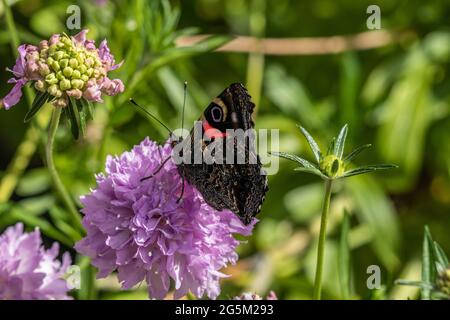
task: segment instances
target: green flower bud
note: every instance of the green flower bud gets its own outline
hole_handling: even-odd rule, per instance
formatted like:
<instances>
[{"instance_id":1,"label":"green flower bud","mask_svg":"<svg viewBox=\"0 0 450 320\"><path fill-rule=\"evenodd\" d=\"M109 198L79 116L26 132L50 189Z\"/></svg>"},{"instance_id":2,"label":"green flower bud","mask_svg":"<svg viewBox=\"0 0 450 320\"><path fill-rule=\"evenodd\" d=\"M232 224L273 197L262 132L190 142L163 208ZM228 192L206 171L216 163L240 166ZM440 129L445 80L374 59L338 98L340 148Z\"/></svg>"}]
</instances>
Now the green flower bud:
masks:
<instances>
[{"instance_id":1,"label":"green flower bud","mask_svg":"<svg viewBox=\"0 0 450 320\"><path fill-rule=\"evenodd\" d=\"M79 79L81 76L81 74L79 70L74 70L72 74L72 79Z\"/></svg>"},{"instance_id":2,"label":"green flower bud","mask_svg":"<svg viewBox=\"0 0 450 320\"><path fill-rule=\"evenodd\" d=\"M81 74L81 80L85 82L86 82L90 79L89 78L87 75L83 74L82 76Z\"/></svg>"},{"instance_id":3,"label":"green flower bud","mask_svg":"<svg viewBox=\"0 0 450 320\"><path fill-rule=\"evenodd\" d=\"M51 66L54 61L55 63L55 61L52 57L48 57L46 61L47 65Z\"/></svg>"},{"instance_id":4,"label":"green flower bud","mask_svg":"<svg viewBox=\"0 0 450 320\"><path fill-rule=\"evenodd\" d=\"M60 66L58 62L57 61L53 61L53 63L51 65L54 71L58 71L60 70Z\"/></svg>"},{"instance_id":5,"label":"green flower bud","mask_svg":"<svg viewBox=\"0 0 450 320\"><path fill-rule=\"evenodd\" d=\"M50 56L54 54L57 50L57 48L55 44L54 44L50 46L48 50L48 53Z\"/></svg>"},{"instance_id":6,"label":"green flower bud","mask_svg":"<svg viewBox=\"0 0 450 320\"><path fill-rule=\"evenodd\" d=\"M53 96L57 96L59 90L57 85L55 84L51 84L53 85L49 86L47 90L49 94Z\"/></svg>"},{"instance_id":7,"label":"green flower bud","mask_svg":"<svg viewBox=\"0 0 450 320\"><path fill-rule=\"evenodd\" d=\"M71 84L70 80L66 79L64 79L60 81L59 84L60 89L63 91L70 89L71 89Z\"/></svg>"},{"instance_id":8,"label":"green flower bud","mask_svg":"<svg viewBox=\"0 0 450 320\"><path fill-rule=\"evenodd\" d=\"M63 69L67 67L69 63L69 61L66 57L65 59L61 59L59 62L61 68L63 68Z\"/></svg>"},{"instance_id":9,"label":"green flower bud","mask_svg":"<svg viewBox=\"0 0 450 320\"><path fill-rule=\"evenodd\" d=\"M82 89L84 85L84 84L83 80L78 79L75 79L71 80L72 89L73 88L78 89Z\"/></svg>"},{"instance_id":10,"label":"green flower bud","mask_svg":"<svg viewBox=\"0 0 450 320\"><path fill-rule=\"evenodd\" d=\"M39 80L34 83L34 85L35 89L41 92L45 92L46 90L46 84L43 80Z\"/></svg>"},{"instance_id":11,"label":"green flower bud","mask_svg":"<svg viewBox=\"0 0 450 320\"><path fill-rule=\"evenodd\" d=\"M56 73L56 78L59 80L61 80L65 79L65 76L64 76L62 71L61 70Z\"/></svg>"},{"instance_id":12,"label":"green flower bud","mask_svg":"<svg viewBox=\"0 0 450 320\"><path fill-rule=\"evenodd\" d=\"M63 58L65 53L62 51L57 51L54 55L54 59L59 60Z\"/></svg>"},{"instance_id":13,"label":"green flower bud","mask_svg":"<svg viewBox=\"0 0 450 320\"><path fill-rule=\"evenodd\" d=\"M327 155L319 164L320 170L324 173L329 177L331 178L338 177L344 173L345 169L343 161L334 155Z\"/></svg>"},{"instance_id":14,"label":"green flower bud","mask_svg":"<svg viewBox=\"0 0 450 320\"><path fill-rule=\"evenodd\" d=\"M86 75L89 77L91 77L94 71L94 69L93 68L89 68L86 72Z\"/></svg>"},{"instance_id":15,"label":"green flower bud","mask_svg":"<svg viewBox=\"0 0 450 320\"><path fill-rule=\"evenodd\" d=\"M93 58L92 57L88 57L87 59L86 57L85 64L88 68L89 68L93 66L95 62Z\"/></svg>"},{"instance_id":16,"label":"green flower bud","mask_svg":"<svg viewBox=\"0 0 450 320\"><path fill-rule=\"evenodd\" d=\"M63 48L64 47L64 43L63 42L59 42L55 45L59 48Z\"/></svg>"},{"instance_id":17,"label":"green flower bud","mask_svg":"<svg viewBox=\"0 0 450 320\"><path fill-rule=\"evenodd\" d=\"M69 66L75 69L76 68L78 67L78 63L77 59L73 58L70 58L69 62Z\"/></svg>"},{"instance_id":18,"label":"green flower bud","mask_svg":"<svg viewBox=\"0 0 450 320\"><path fill-rule=\"evenodd\" d=\"M83 64L79 66L78 70L79 70L81 74L85 74L87 70L87 67Z\"/></svg>"},{"instance_id":19,"label":"green flower bud","mask_svg":"<svg viewBox=\"0 0 450 320\"><path fill-rule=\"evenodd\" d=\"M42 49L39 54L40 58L47 58L48 54L48 49L46 48L44 49Z\"/></svg>"},{"instance_id":20,"label":"green flower bud","mask_svg":"<svg viewBox=\"0 0 450 320\"><path fill-rule=\"evenodd\" d=\"M52 73L48 74L45 78L45 82L50 85L52 85L58 83L58 79L56 78L55 73Z\"/></svg>"},{"instance_id":21,"label":"green flower bud","mask_svg":"<svg viewBox=\"0 0 450 320\"><path fill-rule=\"evenodd\" d=\"M38 65L39 74L43 77L47 76L50 72L50 70L47 64L43 63L40 61L39 60Z\"/></svg>"},{"instance_id":22,"label":"green flower bud","mask_svg":"<svg viewBox=\"0 0 450 320\"><path fill-rule=\"evenodd\" d=\"M70 67L65 67L63 70L63 72L64 76L69 78L69 76L70 78L73 72L73 69Z\"/></svg>"}]
</instances>

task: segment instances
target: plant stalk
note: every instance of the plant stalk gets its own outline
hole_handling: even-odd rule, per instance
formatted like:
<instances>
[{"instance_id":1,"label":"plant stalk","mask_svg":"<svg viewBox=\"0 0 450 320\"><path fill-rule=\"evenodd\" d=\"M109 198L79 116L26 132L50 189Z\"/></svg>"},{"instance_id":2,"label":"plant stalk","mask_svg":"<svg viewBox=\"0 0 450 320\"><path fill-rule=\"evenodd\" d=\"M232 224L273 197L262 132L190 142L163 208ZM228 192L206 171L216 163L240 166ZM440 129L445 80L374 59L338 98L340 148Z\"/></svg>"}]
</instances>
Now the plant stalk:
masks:
<instances>
[{"instance_id":1,"label":"plant stalk","mask_svg":"<svg viewBox=\"0 0 450 320\"><path fill-rule=\"evenodd\" d=\"M332 180L326 180L325 185L325 194L323 202L321 220L319 239L318 245L316 269L313 298L316 300L321 300L322 281L324 261L325 247L326 237L326 233L329 211L331 194Z\"/></svg>"},{"instance_id":2,"label":"plant stalk","mask_svg":"<svg viewBox=\"0 0 450 320\"><path fill-rule=\"evenodd\" d=\"M50 174L55 188L58 195L60 197L68 211L69 211L71 220L78 229L83 230L81 222L81 218L72 199L69 194L62 182L58 173L55 166L53 156L53 145L61 114L62 110L61 108L55 107L53 111L48 133L48 137L46 145L45 150L47 165Z\"/></svg>"}]
</instances>

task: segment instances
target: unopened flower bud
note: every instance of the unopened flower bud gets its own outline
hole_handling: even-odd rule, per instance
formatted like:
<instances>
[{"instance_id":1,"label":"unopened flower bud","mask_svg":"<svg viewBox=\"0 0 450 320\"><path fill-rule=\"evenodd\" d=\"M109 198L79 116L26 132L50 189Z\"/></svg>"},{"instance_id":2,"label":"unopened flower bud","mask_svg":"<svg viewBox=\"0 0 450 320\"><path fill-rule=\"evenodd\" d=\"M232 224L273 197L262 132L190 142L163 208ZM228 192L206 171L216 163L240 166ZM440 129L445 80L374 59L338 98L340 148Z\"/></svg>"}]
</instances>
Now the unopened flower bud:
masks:
<instances>
[{"instance_id":1,"label":"unopened flower bud","mask_svg":"<svg viewBox=\"0 0 450 320\"><path fill-rule=\"evenodd\" d=\"M78 68L81 74L85 74L87 70L87 67L83 64L78 67L80 68Z\"/></svg>"},{"instance_id":2,"label":"unopened flower bud","mask_svg":"<svg viewBox=\"0 0 450 320\"><path fill-rule=\"evenodd\" d=\"M72 80L71 81L71 86L76 89L82 89L84 85L84 82L82 80L78 79L74 79Z\"/></svg>"},{"instance_id":3,"label":"unopened flower bud","mask_svg":"<svg viewBox=\"0 0 450 320\"><path fill-rule=\"evenodd\" d=\"M62 59L59 61L60 67L64 69L64 68L68 67L69 61L66 57L65 59Z\"/></svg>"},{"instance_id":4,"label":"unopened flower bud","mask_svg":"<svg viewBox=\"0 0 450 320\"><path fill-rule=\"evenodd\" d=\"M39 45L39 49L42 51L44 49L48 49L49 47L48 42L47 40L44 40L40 41Z\"/></svg>"},{"instance_id":5,"label":"unopened flower bud","mask_svg":"<svg viewBox=\"0 0 450 320\"><path fill-rule=\"evenodd\" d=\"M64 98L60 98L55 100L53 103L54 106L57 107L66 107L67 105L67 99L65 96Z\"/></svg>"},{"instance_id":6,"label":"unopened flower bud","mask_svg":"<svg viewBox=\"0 0 450 320\"><path fill-rule=\"evenodd\" d=\"M71 89L66 91L67 95L72 97L76 99L80 99L82 96L82 91L78 89Z\"/></svg>"},{"instance_id":7,"label":"unopened flower bud","mask_svg":"<svg viewBox=\"0 0 450 320\"><path fill-rule=\"evenodd\" d=\"M57 51L54 55L54 59L58 60L58 61L63 58L65 53L62 51Z\"/></svg>"},{"instance_id":8,"label":"unopened flower bud","mask_svg":"<svg viewBox=\"0 0 450 320\"><path fill-rule=\"evenodd\" d=\"M81 74L79 70L74 70L72 74L72 79L79 79L81 76Z\"/></svg>"},{"instance_id":9,"label":"unopened flower bud","mask_svg":"<svg viewBox=\"0 0 450 320\"><path fill-rule=\"evenodd\" d=\"M47 64L43 63L40 60L37 64L38 66L39 74L43 77L47 76L50 72L50 70Z\"/></svg>"},{"instance_id":10,"label":"unopened flower bud","mask_svg":"<svg viewBox=\"0 0 450 320\"><path fill-rule=\"evenodd\" d=\"M78 67L78 63L77 59L73 58L72 57L69 61L69 66L73 68L77 68Z\"/></svg>"},{"instance_id":11,"label":"unopened flower bud","mask_svg":"<svg viewBox=\"0 0 450 320\"><path fill-rule=\"evenodd\" d=\"M72 76L73 70L71 67L65 67L63 70L63 72L64 76L69 78L70 77Z\"/></svg>"},{"instance_id":12,"label":"unopened flower bud","mask_svg":"<svg viewBox=\"0 0 450 320\"><path fill-rule=\"evenodd\" d=\"M55 96L57 95L57 91L59 90L57 85L56 84L52 84L54 85L49 86L47 90L50 95Z\"/></svg>"},{"instance_id":13,"label":"unopened flower bud","mask_svg":"<svg viewBox=\"0 0 450 320\"><path fill-rule=\"evenodd\" d=\"M51 65L54 71L58 71L60 70L60 66L58 62L57 61L53 61L53 63Z\"/></svg>"},{"instance_id":14,"label":"unopened flower bud","mask_svg":"<svg viewBox=\"0 0 450 320\"><path fill-rule=\"evenodd\" d=\"M341 159L332 154L327 156L320 162L319 166L322 172L324 172L327 176L332 178L337 177L343 174L344 172L344 164Z\"/></svg>"},{"instance_id":15,"label":"unopened flower bud","mask_svg":"<svg viewBox=\"0 0 450 320\"><path fill-rule=\"evenodd\" d=\"M70 80L66 79L64 79L60 81L59 84L60 89L64 91L69 89L71 88L71 84Z\"/></svg>"},{"instance_id":16,"label":"unopened flower bud","mask_svg":"<svg viewBox=\"0 0 450 320\"><path fill-rule=\"evenodd\" d=\"M81 74L81 79L83 82L87 82L89 79L89 77L87 75L83 74L82 76Z\"/></svg>"},{"instance_id":17,"label":"unopened flower bud","mask_svg":"<svg viewBox=\"0 0 450 320\"><path fill-rule=\"evenodd\" d=\"M48 74L45 78L46 83L50 85L58 83L58 79L56 77L54 73L49 73L51 74Z\"/></svg>"},{"instance_id":18,"label":"unopened flower bud","mask_svg":"<svg viewBox=\"0 0 450 320\"><path fill-rule=\"evenodd\" d=\"M41 92L45 92L46 90L46 85L44 81L42 80L37 80L34 84L35 89Z\"/></svg>"},{"instance_id":19,"label":"unopened flower bud","mask_svg":"<svg viewBox=\"0 0 450 320\"><path fill-rule=\"evenodd\" d=\"M437 285L439 290L450 297L450 265L449 267L441 272L437 281Z\"/></svg>"}]
</instances>

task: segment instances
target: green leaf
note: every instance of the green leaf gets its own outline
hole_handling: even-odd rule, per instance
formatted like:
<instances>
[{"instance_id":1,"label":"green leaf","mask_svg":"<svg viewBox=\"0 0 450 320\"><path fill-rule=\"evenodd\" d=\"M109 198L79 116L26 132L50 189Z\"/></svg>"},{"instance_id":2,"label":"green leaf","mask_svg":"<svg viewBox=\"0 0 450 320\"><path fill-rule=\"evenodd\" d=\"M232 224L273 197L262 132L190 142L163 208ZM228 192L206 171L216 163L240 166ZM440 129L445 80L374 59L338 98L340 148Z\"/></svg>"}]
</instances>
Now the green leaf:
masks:
<instances>
[{"instance_id":1,"label":"green leaf","mask_svg":"<svg viewBox=\"0 0 450 320\"><path fill-rule=\"evenodd\" d=\"M434 256L435 258L438 270L437 270L439 273L446 269L449 265L449 261L448 258L443 250L439 244L435 241L433 241Z\"/></svg>"},{"instance_id":2,"label":"green leaf","mask_svg":"<svg viewBox=\"0 0 450 320\"><path fill-rule=\"evenodd\" d=\"M373 145L369 144L365 144L365 145L360 146L355 149L349 154L344 158L344 162L348 163L349 162L353 159L363 151L366 149L371 147Z\"/></svg>"},{"instance_id":3,"label":"green leaf","mask_svg":"<svg viewBox=\"0 0 450 320\"><path fill-rule=\"evenodd\" d=\"M348 239L348 236L350 228L349 214L345 209L343 219L341 224L341 228L339 244L338 265L339 273L338 271L342 298L346 300L350 299L350 251Z\"/></svg>"},{"instance_id":4,"label":"green leaf","mask_svg":"<svg viewBox=\"0 0 450 320\"><path fill-rule=\"evenodd\" d=\"M431 252L432 240L431 235L429 231L428 226L425 226L425 230L424 234L422 252L422 282L430 284L434 282L435 272L434 269L434 261L432 251ZM430 300L431 296L431 289L424 287L422 287L421 292L421 300Z\"/></svg>"},{"instance_id":5,"label":"green leaf","mask_svg":"<svg viewBox=\"0 0 450 320\"><path fill-rule=\"evenodd\" d=\"M295 168L294 171L297 171L309 173L316 175L322 178L323 179L328 180L329 178L325 175L318 169L313 168L299 167L297 168Z\"/></svg>"},{"instance_id":6,"label":"green leaf","mask_svg":"<svg viewBox=\"0 0 450 320\"><path fill-rule=\"evenodd\" d=\"M390 164L379 164L375 165L369 165L350 170L345 172L342 176L338 177L339 178L349 177L351 176L363 174L379 170L384 170L391 169L399 167L398 166Z\"/></svg>"},{"instance_id":7,"label":"green leaf","mask_svg":"<svg viewBox=\"0 0 450 320\"><path fill-rule=\"evenodd\" d=\"M298 126L303 134L307 140L316 159L317 163L319 163L322 158L322 154L318 145L314 139L308 132L306 129L301 126Z\"/></svg>"},{"instance_id":8,"label":"green leaf","mask_svg":"<svg viewBox=\"0 0 450 320\"><path fill-rule=\"evenodd\" d=\"M80 129L80 121L78 109L76 104L73 98L71 97L70 96L68 106L64 109L67 109L68 114L71 126L71 131L74 138L76 141L79 137Z\"/></svg>"},{"instance_id":9,"label":"green leaf","mask_svg":"<svg viewBox=\"0 0 450 320\"><path fill-rule=\"evenodd\" d=\"M294 161L302 165L303 167L308 168L317 169L317 166L310 162L300 157L283 152L269 152L269 154L287 159Z\"/></svg>"},{"instance_id":10,"label":"green leaf","mask_svg":"<svg viewBox=\"0 0 450 320\"><path fill-rule=\"evenodd\" d=\"M93 112L93 107L91 102L86 100L82 98L81 100L80 98L80 103L81 103L84 110L86 114L88 119L93 120L94 110Z\"/></svg>"},{"instance_id":11,"label":"green leaf","mask_svg":"<svg viewBox=\"0 0 450 320\"><path fill-rule=\"evenodd\" d=\"M75 100L77 109L78 109L80 123L80 127L82 135L83 136L85 135L86 131L86 123L87 119L86 112L81 101L82 100Z\"/></svg>"},{"instance_id":12,"label":"green leaf","mask_svg":"<svg viewBox=\"0 0 450 320\"><path fill-rule=\"evenodd\" d=\"M342 159L342 157L345 145L345 142L348 130L348 126L346 123L342 128L336 140L334 147L334 155Z\"/></svg>"},{"instance_id":13,"label":"green leaf","mask_svg":"<svg viewBox=\"0 0 450 320\"><path fill-rule=\"evenodd\" d=\"M327 155L333 154L331 153L333 152L336 140L336 139L334 136L330 143L327 151Z\"/></svg>"},{"instance_id":14,"label":"green leaf","mask_svg":"<svg viewBox=\"0 0 450 320\"><path fill-rule=\"evenodd\" d=\"M25 197L35 195L43 192L49 189L51 185L51 178L46 168L36 168L38 169L33 169L27 172L20 180L17 186L16 193L20 196Z\"/></svg>"},{"instance_id":15,"label":"green leaf","mask_svg":"<svg viewBox=\"0 0 450 320\"><path fill-rule=\"evenodd\" d=\"M50 96L48 92L40 92L38 93L37 93L30 109L27 113L24 119L25 123L31 120L46 102L49 97Z\"/></svg>"}]
</instances>

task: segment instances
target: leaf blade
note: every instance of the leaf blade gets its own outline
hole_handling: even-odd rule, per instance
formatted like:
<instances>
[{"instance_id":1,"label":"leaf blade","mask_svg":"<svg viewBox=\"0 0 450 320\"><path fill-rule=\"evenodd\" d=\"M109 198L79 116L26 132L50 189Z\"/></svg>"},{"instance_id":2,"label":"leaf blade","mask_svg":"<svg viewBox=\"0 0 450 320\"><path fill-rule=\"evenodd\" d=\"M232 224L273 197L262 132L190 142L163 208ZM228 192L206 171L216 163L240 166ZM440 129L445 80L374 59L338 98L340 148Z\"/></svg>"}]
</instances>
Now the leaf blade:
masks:
<instances>
[{"instance_id":1,"label":"leaf blade","mask_svg":"<svg viewBox=\"0 0 450 320\"><path fill-rule=\"evenodd\" d=\"M306 129L301 126L298 126L301 131L307 140L314 155L317 162L318 164L322 158L322 154L320 149L317 143L314 139L309 133Z\"/></svg>"},{"instance_id":2,"label":"leaf blade","mask_svg":"<svg viewBox=\"0 0 450 320\"><path fill-rule=\"evenodd\" d=\"M334 154L341 159L343 154L345 143L348 131L348 126L346 123L341 129L339 134L336 140L334 147Z\"/></svg>"},{"instance_id":3,"label":"leaf blade","mask_svg":"<svg viewBox=\"0 0 450 320\"><path fill-rule=\"evenodd\" d=\"M25 116L24 120L24 124L30 121L42 107L47 101L49 97L50 96L48 92L39 92L35 97L35 99L34 99L31 107Z\"/></svg>"},{"instance_id":4,"label":"leaf blade","mask_svg":"<svg viewBox=\"0 0 450 320\"><path fill-rule=\"evenodd\" d=\"M353 150L353 151L344 158L344 162L348 163L349 162L353 159L363 151L366 149L371 147L373 145L371 144L364 144L366 145L362 145Z\"/></svg>"}]
</instances>

